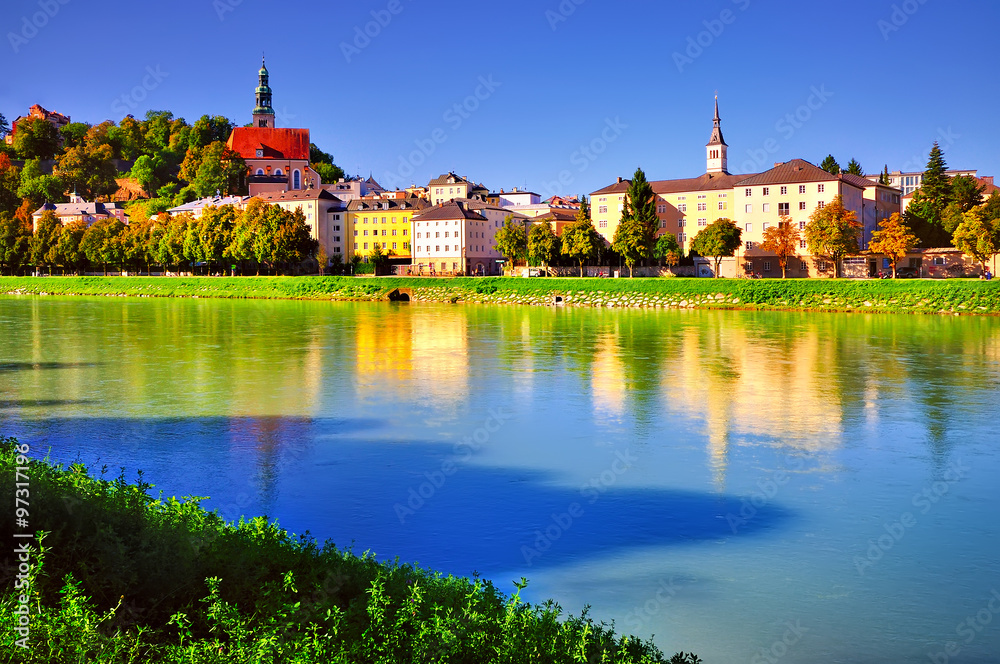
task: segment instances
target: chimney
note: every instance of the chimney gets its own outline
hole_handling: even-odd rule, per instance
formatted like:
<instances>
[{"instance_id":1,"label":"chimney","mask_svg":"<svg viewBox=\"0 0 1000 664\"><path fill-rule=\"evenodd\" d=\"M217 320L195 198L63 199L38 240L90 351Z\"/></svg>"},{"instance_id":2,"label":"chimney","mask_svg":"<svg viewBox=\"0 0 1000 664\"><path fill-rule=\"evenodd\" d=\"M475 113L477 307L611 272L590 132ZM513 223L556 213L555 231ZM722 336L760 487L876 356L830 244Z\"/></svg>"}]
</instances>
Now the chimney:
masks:
<instances>
[{"instance_id":1,"label":"chimney","mask_svg":"<svg viewBox=\"0 0 1000 664\"><path fill-rule=\"evenodd\" d=\"M985 184L990 185L994 185L994 176L984 176L980 178Z\"/></svg>"},{"instance_id":2,"label":"chimney","mask_svg":"<svg viewBox=\"0 0 1000 664\"><path fill-rule=\"evenodd\" d=\"M623 179L620 175L617 179L617 183L619 184L622 183Z\"/></svg>"},{"instance_id":3,"label":"chimney","mask_svg":"<svg viewBox=\"0 0 1000 664\"><path fill-rule=\"evenodd\" d=\"M782 165L783 165L784 162L775 162L774 164L774 168L776 168Z\"/></svg>"}]
</instances>

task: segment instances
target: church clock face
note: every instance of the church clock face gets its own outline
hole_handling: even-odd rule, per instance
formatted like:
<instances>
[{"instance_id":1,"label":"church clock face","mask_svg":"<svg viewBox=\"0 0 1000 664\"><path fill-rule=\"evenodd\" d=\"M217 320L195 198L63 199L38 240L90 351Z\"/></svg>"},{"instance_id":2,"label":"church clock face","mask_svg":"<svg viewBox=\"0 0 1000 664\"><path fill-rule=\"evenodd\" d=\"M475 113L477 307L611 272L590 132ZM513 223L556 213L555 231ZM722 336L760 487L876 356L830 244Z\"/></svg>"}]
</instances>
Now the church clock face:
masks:
<instances>
[{"instance_id":1,"label":"church clock face","mask_svg":"<svg viewBox=\"0 0 1000 664\"><path fill-rule=\"evenodd\" d=\"M258 158L262 158L263 156L263 150L259 149L256 152L256 157Z\"/></svg>"}]
</instances>

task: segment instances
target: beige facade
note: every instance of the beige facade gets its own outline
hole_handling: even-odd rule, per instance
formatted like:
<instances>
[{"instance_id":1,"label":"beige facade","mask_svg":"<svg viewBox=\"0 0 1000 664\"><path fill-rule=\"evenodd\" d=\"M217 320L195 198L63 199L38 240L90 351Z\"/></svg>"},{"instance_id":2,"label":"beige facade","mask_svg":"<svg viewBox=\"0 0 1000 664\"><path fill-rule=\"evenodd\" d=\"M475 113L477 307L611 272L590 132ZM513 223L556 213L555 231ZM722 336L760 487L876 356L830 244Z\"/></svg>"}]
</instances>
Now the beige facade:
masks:
<instances>
[{"instance_id":1,"label":"beige facade","mask_svg":"<svg viewBox=\"0 0 1000 664\"><path fill-rule=\"evenodd\" d=\"M346 207L342 201L323 189L310 189L302 191L265 192L255 196L268 203L276 205L290 212L301 210L312 237L319 242L329 256L339 255L346 261L344 240L346 239L345 227Z\"/></svg>"},{"instance_id":2,"label":"beige facade","mask_svg":"<svg viewBox=\"0 0 1000 664\"><path fill-rule=\"evenodd\" d=\"M505 217L511 215L508 211L481 201L465 199L451 201L427 209L413 219L414 249L412 262L414 274L472 274L493 275L501 273L499 261L504 258L495 248L495 233L503 226Z\"/></svg>"}]
</instances>

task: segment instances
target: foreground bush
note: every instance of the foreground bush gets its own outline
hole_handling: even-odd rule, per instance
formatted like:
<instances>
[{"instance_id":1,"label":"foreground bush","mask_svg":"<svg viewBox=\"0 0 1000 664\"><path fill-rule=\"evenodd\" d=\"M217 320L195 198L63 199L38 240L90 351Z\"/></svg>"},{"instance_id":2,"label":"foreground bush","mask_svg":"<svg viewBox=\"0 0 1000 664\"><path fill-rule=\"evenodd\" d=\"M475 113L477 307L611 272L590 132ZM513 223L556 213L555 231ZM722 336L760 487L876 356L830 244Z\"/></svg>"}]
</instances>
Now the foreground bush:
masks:
<instances>
[{"instance_id":1,"label":"foreground bush","mask_svg":"<svg viewBox=\"0 0 1000 664\"><path fill-rule=\"evenodd\" d=\"M262 517L231 525L199 506L199 498L155 500L142 476L132 485L122 477L93 479L82 465L63 466L28 460L31 530L45 533L34 550L30 578L30 636L27 650L16 646L18 618L17 557L5 546L0 612L3 658L21 662L302 662L387 663L418 662L486 663L571 662L642 663L667 661L653 643L614 635L612 628L586 616L566 616L552 601L536 607L519 599L525 580L509 598L485 580L447 577L400 563L379 563L369 554L358 556L306 537L294 537ZM0 439L0 474L8 491L15 486L18 450L13 439ZM700 661L692 655L678 654L669 661L680 664ZM11 522L4 519L3 541L14 542Z\"/></svg>"}]
</instances>

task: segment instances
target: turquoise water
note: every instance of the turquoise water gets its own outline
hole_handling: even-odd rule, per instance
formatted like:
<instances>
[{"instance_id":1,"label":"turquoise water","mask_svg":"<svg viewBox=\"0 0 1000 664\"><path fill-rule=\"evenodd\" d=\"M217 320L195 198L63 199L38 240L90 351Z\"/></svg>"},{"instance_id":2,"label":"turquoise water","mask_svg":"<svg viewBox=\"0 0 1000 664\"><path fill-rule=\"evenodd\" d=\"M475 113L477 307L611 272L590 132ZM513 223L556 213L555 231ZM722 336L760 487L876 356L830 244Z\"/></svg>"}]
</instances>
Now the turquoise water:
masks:
<instances>
[{"instance_id":1,"label":"turquoise water","mask_svg":"<svg viewBox=\"0 0 1000 664\"><path fill-rule=\"evenodd\" d=\"M479 571L507 590L523 575L530 599L554 598L574 614L590 603L593 615L655 641L666 651L693 650L709 662L1000 662L1000 520L997 516L1000 414L1000 318L557 309L294 302L0 297L0 427L57 459L138 470L168 495L212 496L206 504L230 518L265 513L295 531L463 576Z\"/></svg>"}]
</instances>

